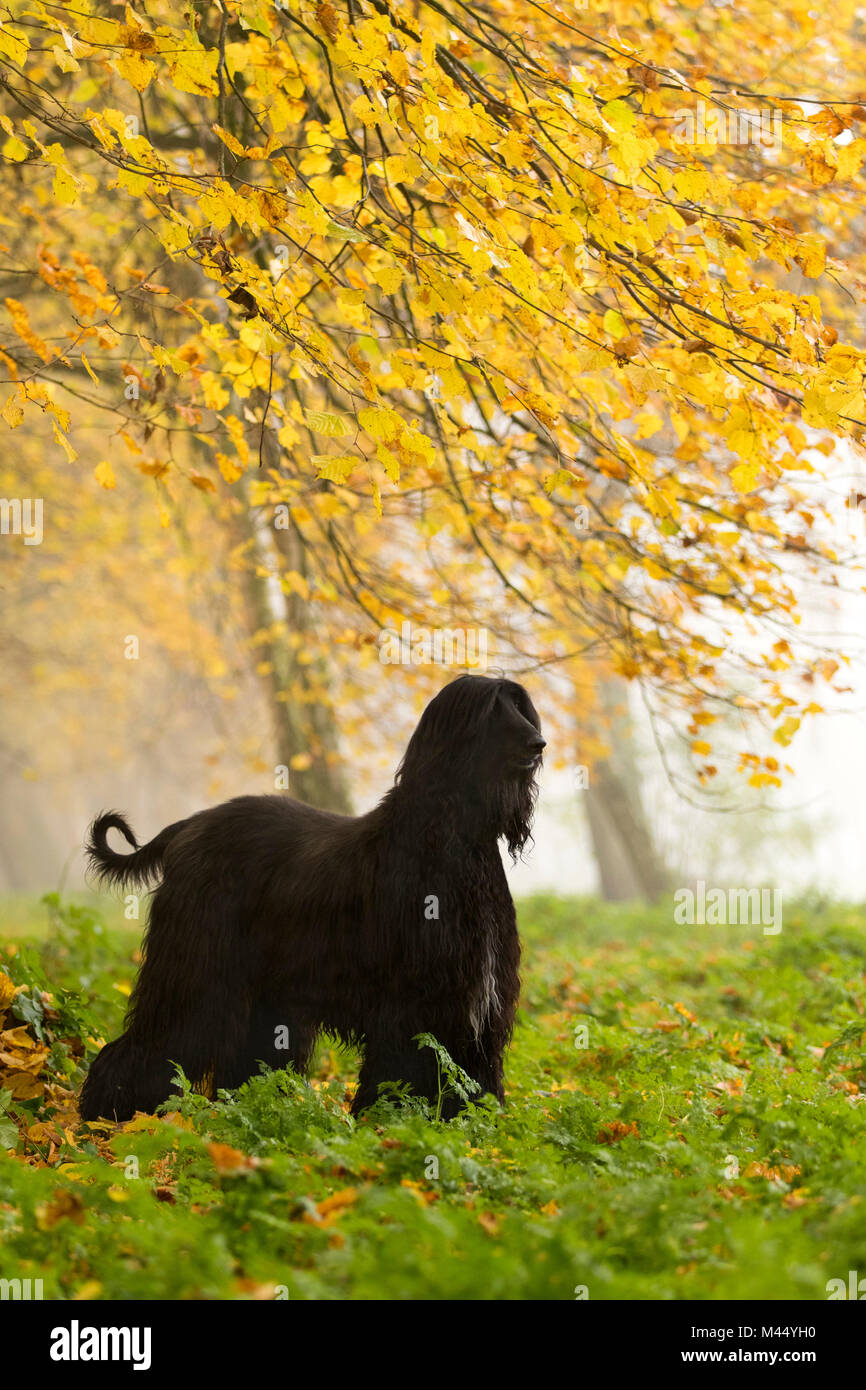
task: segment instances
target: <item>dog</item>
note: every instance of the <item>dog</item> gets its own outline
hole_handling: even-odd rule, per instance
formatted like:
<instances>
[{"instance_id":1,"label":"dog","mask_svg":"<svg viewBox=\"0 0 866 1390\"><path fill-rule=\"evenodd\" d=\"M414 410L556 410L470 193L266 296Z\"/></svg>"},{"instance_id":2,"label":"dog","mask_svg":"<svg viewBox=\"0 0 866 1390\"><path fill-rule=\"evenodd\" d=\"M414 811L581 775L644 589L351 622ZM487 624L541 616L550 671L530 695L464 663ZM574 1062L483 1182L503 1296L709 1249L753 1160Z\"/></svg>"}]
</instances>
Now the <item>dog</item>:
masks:
<instances>
[{"instance_id":1,"label":"dog","mask_svg":"<svg viewBox=\"0 0 866 1390\"><path fill-rule=\"evenodd\" d=\"M442 1097L435 1055L412 1040L420 1033L432 1033L481 1091L504 1101L503 1062L518 1004L520 951L515 912L497 842L502 838L514 860L529 841L544 741L536 710L522 685L504 678L465 674L443 687L421 715L390 789L374 809L358 818L324 811L282 795L242 796L173 823L140 848L123 815L103 812L91 826L87 848L91 867L106 884L143 886L160 876L150 907L143 959L121 1036L103 1047L90 1068L79 1102L83 1119L128 1120L137 1110L151 1112L173 1094L175 1063L199 1089L235 1089L267 1065L305 1071L318 1033L325 1031L364 1051L352 1113L373 1105L384 1082L403 1084L432 1104ZM134 851L120 854L106 843L109 830L119 831ZM451 1095L439 1111L447 1119L464 1107L462 1097Z\"/></svg>"}]
</instances>

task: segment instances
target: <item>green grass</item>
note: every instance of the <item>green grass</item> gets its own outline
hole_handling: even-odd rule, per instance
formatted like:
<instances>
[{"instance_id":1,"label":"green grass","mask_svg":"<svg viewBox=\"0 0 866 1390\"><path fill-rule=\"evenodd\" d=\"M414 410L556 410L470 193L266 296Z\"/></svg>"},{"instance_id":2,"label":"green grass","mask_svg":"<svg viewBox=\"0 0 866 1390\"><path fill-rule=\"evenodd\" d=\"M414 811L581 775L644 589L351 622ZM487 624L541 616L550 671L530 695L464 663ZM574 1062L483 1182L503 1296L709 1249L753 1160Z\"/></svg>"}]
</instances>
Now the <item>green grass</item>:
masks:
<instances>
[{"instance_id":1,"label":"green grass","mask_svg":"<svg viewBox=\"0 0 866 1390\"><path fill-rule=\"evenodd\" d=\"M169 1116L141 1118L116 1131L78 1125L71 1102L101 1035L113 1035L120 1025L138 939L113 906L107 929L89 907L54 909L47 928L34 930L32 905L23 906L13 952L0 957L19 990L6 1013L0 1068L41 1047L40 1095L6 1102L0 1140L16 1151L0 1158L0 1276L43 1278L45 1298L573 1299L583 1286L591 1299L825 1299L827 1280L866 1270L866 1159L863 1146L866 911L817 903L787 909L782 935L768 938L752 927L674 927L672 910L540 897L520 904L525 998L507 1066L508 1108L475 1107L458 1121L440 1125L423 1106L382 1103L357 1124L346 1112L346 1084L356 1075L356 1059L325 1041L310 1081L270 1072L217 1103L188 1092Z\"/></svg>"}]
</instances>

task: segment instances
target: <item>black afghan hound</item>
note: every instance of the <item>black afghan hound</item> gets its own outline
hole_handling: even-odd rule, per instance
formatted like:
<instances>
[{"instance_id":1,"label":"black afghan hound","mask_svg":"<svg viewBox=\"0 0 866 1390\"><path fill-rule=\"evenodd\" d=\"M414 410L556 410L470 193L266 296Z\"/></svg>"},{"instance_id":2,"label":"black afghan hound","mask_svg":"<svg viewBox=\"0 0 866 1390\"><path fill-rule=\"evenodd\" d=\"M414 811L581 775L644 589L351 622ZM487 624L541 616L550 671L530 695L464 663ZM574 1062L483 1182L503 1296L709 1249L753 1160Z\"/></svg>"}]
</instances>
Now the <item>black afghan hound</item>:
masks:
<instances>
[{"instance_id":1,"label":"black afghan hound","mask_svg":"<svg viewBox=\"0 0 866 1390\"><path fill-rule=\"evenodd\" d=\"M87 854L102 880L119 885L162 877L151 902L143 963L133 991L124 1033L100 1051L82 1088L82 1118L130 1118L137 1109L149 1112L172 1095L173 1062L201 1087L235 1088L259 1071L259 1062L305 1071L316 1036L323 1029L364 1048L354 1113L375 1102L381 1082L407 1083L417 1095L437 1100L437 1065L432 1052L412 1041L420 1032L432 1033L483 1091L503 1100L503 1055L512 1029L518 995L519 945L514 907L497 846L502 837L514 858L529 839L542 748L539 718L524 688L508 679L463 675L445 686L423 711L390 790L376 808L361 817L338 816L282 796L243 796L173 823L140 849L123 816L102 813L91 828ZM107 846L107 831L118 829L136 852L122 855ZM450 1118L461 1106L451 1098L442 1113Z\"/></svg>"}]
</instances>

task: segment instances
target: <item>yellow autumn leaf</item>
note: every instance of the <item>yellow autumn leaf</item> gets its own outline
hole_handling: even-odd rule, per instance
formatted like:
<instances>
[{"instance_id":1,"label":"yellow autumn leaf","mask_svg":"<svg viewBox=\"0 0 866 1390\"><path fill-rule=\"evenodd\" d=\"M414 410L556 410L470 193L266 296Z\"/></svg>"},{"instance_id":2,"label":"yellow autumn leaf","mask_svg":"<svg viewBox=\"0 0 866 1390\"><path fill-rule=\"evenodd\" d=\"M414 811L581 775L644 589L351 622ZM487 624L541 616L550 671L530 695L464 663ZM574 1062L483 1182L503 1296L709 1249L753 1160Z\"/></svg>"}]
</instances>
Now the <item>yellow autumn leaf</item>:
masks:
<instances>
[{"instance_id":1,"label":"yellow autumn leaf","mask_svg":"<svg viewBox=\"0 0 866 1390\"><path fill-rule=\"evenodd\" d=\"M358 457L351 455L314 455L310 461L316 466L318 477L337 483L344 484L361 461Z\"/></svg>"},{"instance_id":2,"label":"yellow autumn leaf","mask_svg":"<svg viewBox=\"0 0 866 1390\"><path fill-rule=\"evenodd\" d=\"M111 65L120 77L131 84L136 90L140 92L146 89L156 74L156 67L139 53L132 50L127 50L113 59Z\"/></svg>"},{"instance_id":3,"label":"yellow autumn leaf","mask_svg":"<svg viewBox=\"0 0 866 1390\"><path fill-rule=\"evenodd\" d=\"M99 383L99 378L93 370L83 350L80 355L80 359L82 364L93 382L98 385Z\"/></svg>"},{"instance_id":4,"label":"yellow autumn leaf","mask_svg":"<svg viewBox=\"0 0 866 1390\"><path fill-rule=\"evenodd\" d=\"M403 422L397 412L389 408L363 408L358 414L358 424L375 439L383 441L392 441L403 428Z\"/></svg>"},{"instance_id":5,"label":"yellow autumn leaf","mask_svg":"<svg viewBox=\"0 0 866 1390\"><path fill-rule=\"evenodd\" d=\"M826 259L826 244L823 238L819 236L807 236L800 239L800 252L795 258L803 274L809 278L816 279L824 272Z\"/></svg>"},{"instance_id":6,"label":"yellow autumn leaf","mask_svg":"<svg viewBox=\"0 0 866 1390\"><path fill-rule=\"evenodd\" d=\"M373 271L372 277L377 285L387 294L395 294L404 281L404 272L401 266L396 265L386 267Z\"/></svg>"},{"instance_id":7,"label":"yellow autumn leaf","mask_svg":"<svg viewBox=\"0 0 866 1390\"><path fill-rule=\"evenodd\" d=\"M12 298L5 298L5 305L10 315L14 329L18 336L46 363L51 361L54 355L47 343L32 330L27 309L23 304Z\"/></svg>"},{"instance_id":8,"label":"yellow autumn leaf","mask_svg":"<svg viewBox=\"0 0 866 1390\"><path fill-rule=\"evenodd\" d=\"M400 476L400 462L397 456L383 444L381 443L377 445L376 456L382 464L386 474L390 481L395 483L399 482Z\"/></svg>"},{"instance_id":9,"label":"yellow autumn leaf","mask_svg":"<svg viewBox=\"0 0 866 1390\"><path fill-rule=\"evenodd\" d=\"M16 162L22 161L29 156L30 152L28 146L15 135L11 135L4 143L2 147L2 152L3 158Z\"/></svg>"},{"instance_id":10,"label":"yellow autumn leaf","mask_svg":"<svg viewBox=\"0 0 866 1390\"><path fill-rule=\"evenodd\" d=\"M307 411L305 415L306 424L314 431L332 437L343 437L351 434L351 423L344 417L331 412Z\"/></svg>"},{"instance_id":11,"label":"yellow autumn leaf","mask_svg":"<svg viewBox=\"0 0 866 1390\"><path fill-rule=\"evenodd\" d=\"M8 425L13 429L20 425L23 418L24 412L20 396L14 395L7 399L0 413Z\"/></svg>"},{"instance_id":12,"label":"yellow autumn leaf","mask_svg":"<svg viewBox=\"0 0 866 1390\"><path fill-rule=\"evenodd\" d=\"M179 91L200 95L217 95L219 90L216 75L220 55L216 49L206 50L201 47L182 50L169 67L172 81Z\"/></svg>"},{"instance_id":13,"label":"yellow autumn leaf","mask_svg":"<svg viewBox=\"0 0 866 1390\"><path fill-rule=\"evenodd\" d=\"M732 483L738 493L748 493L757 487L760 474L760 466L756 463L743 463L735 466L731 469L730 476Z\"/></svg>"},{"instance_id":14,"label":"yellow autumn leaf","mask_svg":"<svg viewBox=\"0 0 866 1390\"><path fill-rule=\"evenodd\" d=\"M635 113L627 103L618 99L606 103L602 108L602 115L606 121L618 131L628 131L634 126L636 119Z\"/></svg>"},{"instance_id":15,"label":"yellow autumn leaf","mask_svg":"<svg viewBox=\"0 0 866 1390\"><path fill-rule=\"evenodd\" d=\"M94 477L99 484L104 488L108 490L116 488L116 480L111 463L107 461L101 461L96 467L94 471Z\"/></svg>"},{"instance_id":16,"label":"yellow autumn leaf","mask_svg":"<svg viewBox=\"0 0 866 1390\"><path fill-rule=\"evenodd\" d=\"M798 730L801 722L799 718L791 716L784 720L782 724L774 731L773 736L774 741L786 747L790 744L795 734Z\"/></svg>"},{"instance_id":17,"label":"yellow autumn leaf","mask_svg":"<svg viewBox=\"0 0 866 1390\"><path fill-rule=\"evenodd\" d=\"M59 444L66 454L67 461L71 463L78 457L77 453L66 436L58 427L56 421L52 421L53 433L54 440Z\"/></svg>"},{"instance_id":18,"label":"yellow autumn leaf","mask_svg":"<svg viewBox=\"0 0 866 1390\"><path fill-rule=\"evenodd\" d=\"M0 54L10 59L11 62L20 66L25 63L27 57L29 45L25 37L9 29L5 23L0 28Z\"/></svg>"},{"instance_id":19,"label":"yellow autumn leaf","mask_svg":"<svg viewBox=\"0 0 866 1390\"><path fill-rule=\"evenodd\" d=\"M237 465L236 461L231 459L222 452L217 452L216 459L219 470L225 481L231 484L237 481L243 474L243 470Z\"/></svg>"},{"instance_id":20,"label":"yellow autumn leaf","mask_svg":"<svg viewBox=\"0 0 866 1390\"><path fill-rule=\"evenodd\" d=\"M93 1279L85 1281L72 1295L72 1301L83 1301L87 1302L97 1300L102 1291L104 1286L100 1281Z\"/></svg>"},{"instance_id":21,"label":"yellow autumn leaf","mask_svg":"<svg viewBox=\"0 0 866 1390\"><path fill-rule=\"evenodd\" d=\"M177 223L163 221L155 230L162 245L172 255L185 251L189 248L191 241L191 233L188 227Z\"/></svg>"},{"instance_id":22,"label":"yellow autumn leaf","mask_svg":"<svg viewBox=\"0 0 866 1390\"><path fill-rule=\"evenodd\" d=\"M243 157L245 154L245 148L230 131L215 123L212 127L212 129L232 153L238 157Z\"/></svg>"}]
</instances>

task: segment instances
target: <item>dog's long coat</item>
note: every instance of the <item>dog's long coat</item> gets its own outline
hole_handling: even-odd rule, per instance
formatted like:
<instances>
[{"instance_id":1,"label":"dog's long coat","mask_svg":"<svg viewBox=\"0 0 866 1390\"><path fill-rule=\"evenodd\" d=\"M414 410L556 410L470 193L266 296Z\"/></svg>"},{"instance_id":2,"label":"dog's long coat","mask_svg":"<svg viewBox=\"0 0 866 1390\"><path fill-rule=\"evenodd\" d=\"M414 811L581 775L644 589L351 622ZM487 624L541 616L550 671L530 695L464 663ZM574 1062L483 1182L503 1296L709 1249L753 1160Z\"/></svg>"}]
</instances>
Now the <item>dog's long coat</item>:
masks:
<instances>
[{"instance_id":1,"label":"dog's long coat","mask_svg":"<svg viewBox=\"0 0 866 1390\"><path fill-rule=\"evenodd\" d=\"M195 1082L233 1089L258 1072L260 1062L305 1070L317 1034L323 1029L364 1048L354 1112L373 1103L383 1081L408 1083L416 1094L437 1099L436 1060L411 1040L420 1032L431 1032L484 1090L503 1100L503 1055L513 1025L518 993L519 946L514 908L498 849L500 836L515 854L528 839L543 740L537 714L523 687L502 679L463 675L440 691L421 717L391 790L373 811L356 818L321 811L283 796L241 797L169 826L140 850L124 818L110 812L92 826L89 854L101 877L117 884L162 878L152 900L144 957L122 1036L105 1047L93 1063L81 1095L81 1116L128 1119L136 1109L151 1111L171 1094L174 1062ZM136 852L121 855L107 846L107 831L121 831Z\"/></svg>"}]
</instances>

